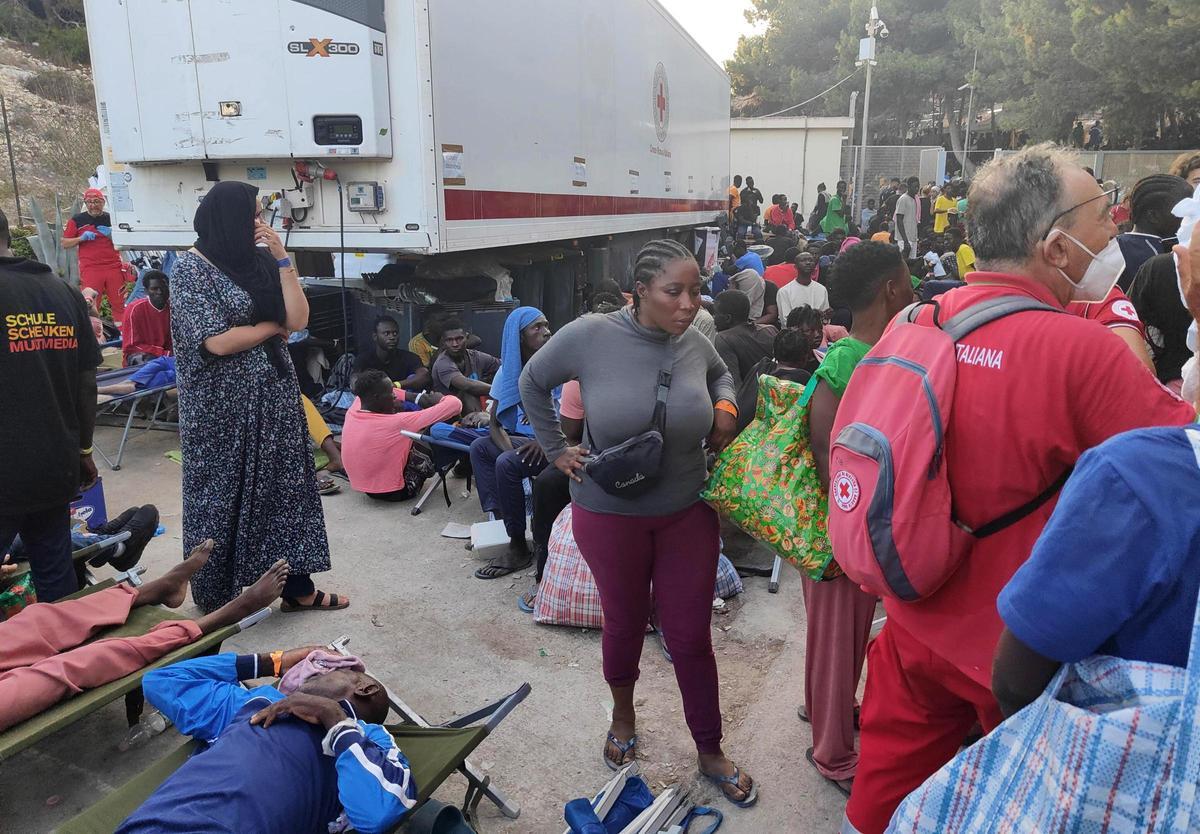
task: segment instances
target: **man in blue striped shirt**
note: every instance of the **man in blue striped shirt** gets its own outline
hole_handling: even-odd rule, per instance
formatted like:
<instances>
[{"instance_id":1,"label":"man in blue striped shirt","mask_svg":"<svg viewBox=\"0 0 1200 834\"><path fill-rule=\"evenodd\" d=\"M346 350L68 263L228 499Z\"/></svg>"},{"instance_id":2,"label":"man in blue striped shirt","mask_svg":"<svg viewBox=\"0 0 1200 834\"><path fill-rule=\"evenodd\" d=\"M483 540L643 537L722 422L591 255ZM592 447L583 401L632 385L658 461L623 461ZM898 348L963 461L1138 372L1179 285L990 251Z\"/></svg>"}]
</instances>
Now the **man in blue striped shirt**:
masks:
<instances>
[{"instance_id":1,"label":"man in blue striped shirt","mask_svg":"<svg viewBox=\"0 0 1200 834\"><path fill-rule=\"evenodd\" d=\"M282 673L309 655L310 647L277 655L236 655L229 653L189 660L146 674L143 685L146 697L185 733L207 744L164 782L146 802L117 829L122 834L185 832L192 834L251 831L263 834L323 834L353 829L364 834L388 831L417 803L417 790L407 761L382 725L390 706L383 685L364 673L341 669L311 678L289 697L271 685L245 689L238 682Z\"/></svg>"}]
</instances>

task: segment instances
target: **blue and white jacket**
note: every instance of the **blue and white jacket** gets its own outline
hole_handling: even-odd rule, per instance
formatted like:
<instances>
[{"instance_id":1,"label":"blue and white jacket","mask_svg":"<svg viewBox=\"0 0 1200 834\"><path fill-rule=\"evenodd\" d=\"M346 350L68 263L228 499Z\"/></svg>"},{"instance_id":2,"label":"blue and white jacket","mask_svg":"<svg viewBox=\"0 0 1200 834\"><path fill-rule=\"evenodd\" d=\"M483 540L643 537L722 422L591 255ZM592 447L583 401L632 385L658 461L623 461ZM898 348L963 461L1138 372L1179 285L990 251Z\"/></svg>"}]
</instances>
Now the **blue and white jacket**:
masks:
<instances>
[{"instance_id":1,"label":"blue and white jacket","mask_svg":"<svg viewBox=\"0 0 1200 834\"><path fill-rule=\"evenodd\" d=\"M147 699L173 721L181 732L208 744L171 775L117 830L122 834L165 834L169 832L208 834L249 831L284 834L325 834L351 829L367 834L390 831L417 803L417 790L407 761L383 727L358 720L349 701L339 702L348 717L328 730L291 717L282 718L266 729L248 723L254 713L286 696L270 685L247 690L238 683L261 676L255 655L222 654L189 660L147 673L142 684Z\"/></svg>"}]
</instances>

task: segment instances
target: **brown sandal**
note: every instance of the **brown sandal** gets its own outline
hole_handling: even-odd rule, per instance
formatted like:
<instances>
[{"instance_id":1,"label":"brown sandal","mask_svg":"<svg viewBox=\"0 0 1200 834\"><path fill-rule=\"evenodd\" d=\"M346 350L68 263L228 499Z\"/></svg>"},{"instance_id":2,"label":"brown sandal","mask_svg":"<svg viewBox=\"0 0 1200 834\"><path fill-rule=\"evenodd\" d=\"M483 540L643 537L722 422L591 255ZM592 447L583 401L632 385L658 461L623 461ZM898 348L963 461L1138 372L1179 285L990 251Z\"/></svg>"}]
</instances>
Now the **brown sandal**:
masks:
<instances>
[{"instance_id":1,"label":"brown sandal","mask_svg":"<svg viewBox=\"0 0 1200 834\"><path fill-rule=\"evenodd\" d=\"M321 496L336 494L340 492L340 487L332 478L326 477L318 476L316 481L318 492Z\"/></svg>"},{"instance_id":2,"label":"brown sandal","mask_svg":"<svg viewBox=\"0 0 1200 834\"><path fill-rule=\"evenodd\" d=\"M306 604L299 603L296 598L282 597L281 612L288 613L303 611L329 611L340 610L348 607L350 603L340 599L337 593L328 594L328 604L323 604L327 595L322 590L316 590L313 602Z\"/></svg>"}]
</instances>

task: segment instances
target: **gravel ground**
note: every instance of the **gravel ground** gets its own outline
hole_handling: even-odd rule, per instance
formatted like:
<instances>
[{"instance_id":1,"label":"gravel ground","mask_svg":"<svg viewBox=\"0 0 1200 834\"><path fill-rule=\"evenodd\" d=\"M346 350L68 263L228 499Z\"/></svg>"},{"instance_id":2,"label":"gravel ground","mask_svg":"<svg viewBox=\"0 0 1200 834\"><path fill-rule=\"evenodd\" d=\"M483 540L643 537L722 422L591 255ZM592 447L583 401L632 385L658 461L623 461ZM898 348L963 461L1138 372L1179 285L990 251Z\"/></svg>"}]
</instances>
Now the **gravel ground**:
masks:
<instances>
[{"instance_id":1,"label":"gravel ground","mask_svg":"<svg viewBox=\"0 0 1200 834\"><path fill-rule=\"evenodd\" d=\"M533 693L471 757L522 808L519 819L509 820L488 802L481 806L482 832L562 832L564 802L596 791L610 775L600 760L610 698L601 676L599 632L538 626L516 608L515 598L529 580L523 576L483 582L471 575L485 555L465 551L461 542L439 536L447 522L470 523L481 519L476 498L461 498L463 482L452 482L453 508L436 495L421 516L411 517L407 506L380 505L348 490L323 500L335 569L318 577L318 587L353 597L350 609L329 613L276 614L225 645L228 651L261 651L327 641L349 634L352 649L412 706L435 723L468 711L529 682ZM811 734L794 712L802 691L804 615L798 574L786 566L779 594L767 594L766 578L745 579L746 591L713 619L713 637L720 670L726 749L760 784L760 802L751 810L736 810L704 782L696 790L727 816L721 832L836 832L844 805L840 794L804 761ZM117 748L126 731L122 704L117 702L1 765L3 809L0 831L48 832L173 748L180 740L173 728L143 746L122 752ZM175 434L156 431L131 439L121 471L102 468L109 511L148 502L158 505L167 532L150 543L142 562L155 577L180 556L180 468L162 454L179 446ZM647 638L638 693L642 770L653 789L695 782L695 761L672 671L653 638ZM436 794L443 802L460 803L466 782L456 774ZM97 445L114 449L119 430L99 428ZM194 612L189 599L182 611Z\"/></svg>"}]
</instances>

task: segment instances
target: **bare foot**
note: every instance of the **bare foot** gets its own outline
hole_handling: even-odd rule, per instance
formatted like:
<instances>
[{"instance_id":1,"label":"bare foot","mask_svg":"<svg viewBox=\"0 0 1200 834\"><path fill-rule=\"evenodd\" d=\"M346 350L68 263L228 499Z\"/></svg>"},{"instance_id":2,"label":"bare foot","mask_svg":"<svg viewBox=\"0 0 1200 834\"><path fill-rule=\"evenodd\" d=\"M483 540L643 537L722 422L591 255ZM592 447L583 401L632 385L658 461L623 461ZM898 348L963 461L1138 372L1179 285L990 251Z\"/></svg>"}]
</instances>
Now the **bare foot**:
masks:
<instances>
[{"instance_id":1,"label":"bare foot","mask_svg":"<svg viewBox=\"0 0 1200 834\"><path fill-rule=\"evenodd\" d=\"M169 608L177 608L184 603L187 583L207 562L215 545L213 539L207 539L194 549L186 559L175 566L164 576L146 583L139 588L137 605L161 604Z\"/></svg>"},{"instance_id":2,"label":"bare foot","mask_svg":"<svg viewBox=\"0 0 1200 834\"><path fill-rule=\"evenodd\" d=\"M326 453L328 460L325 470L332 473L340 473L344 471L344 465L342 461L340 446L334 438L330 437L322 444L321 449Z\"/></svg>"},{"instance_id":3,"label":"bare foot","mask_svg":"<svg viewBox=\"0 0 1200 834\"><path fill-rule=\"evenodd\" d=\"M231 605L243 602L246 607L245 615L251 613L269 605L280 597L285 583L290 573L290 565L283 559L277 561L252 585L246 589L242 593Z\"/></svg>"},{"instance_id":4,"label":"bare foot","mask_svg":"<svg viewBox=\"0 0 1200 834\"><path fill-rule=\"evenodd\" d=\"M206 634L217 629L237 622L269 605L280 597L291 568L285 560L278 560L252 585L242 591L238 597L220 608L197 621L202 633Z\"/></svg>"}]
</instances>

